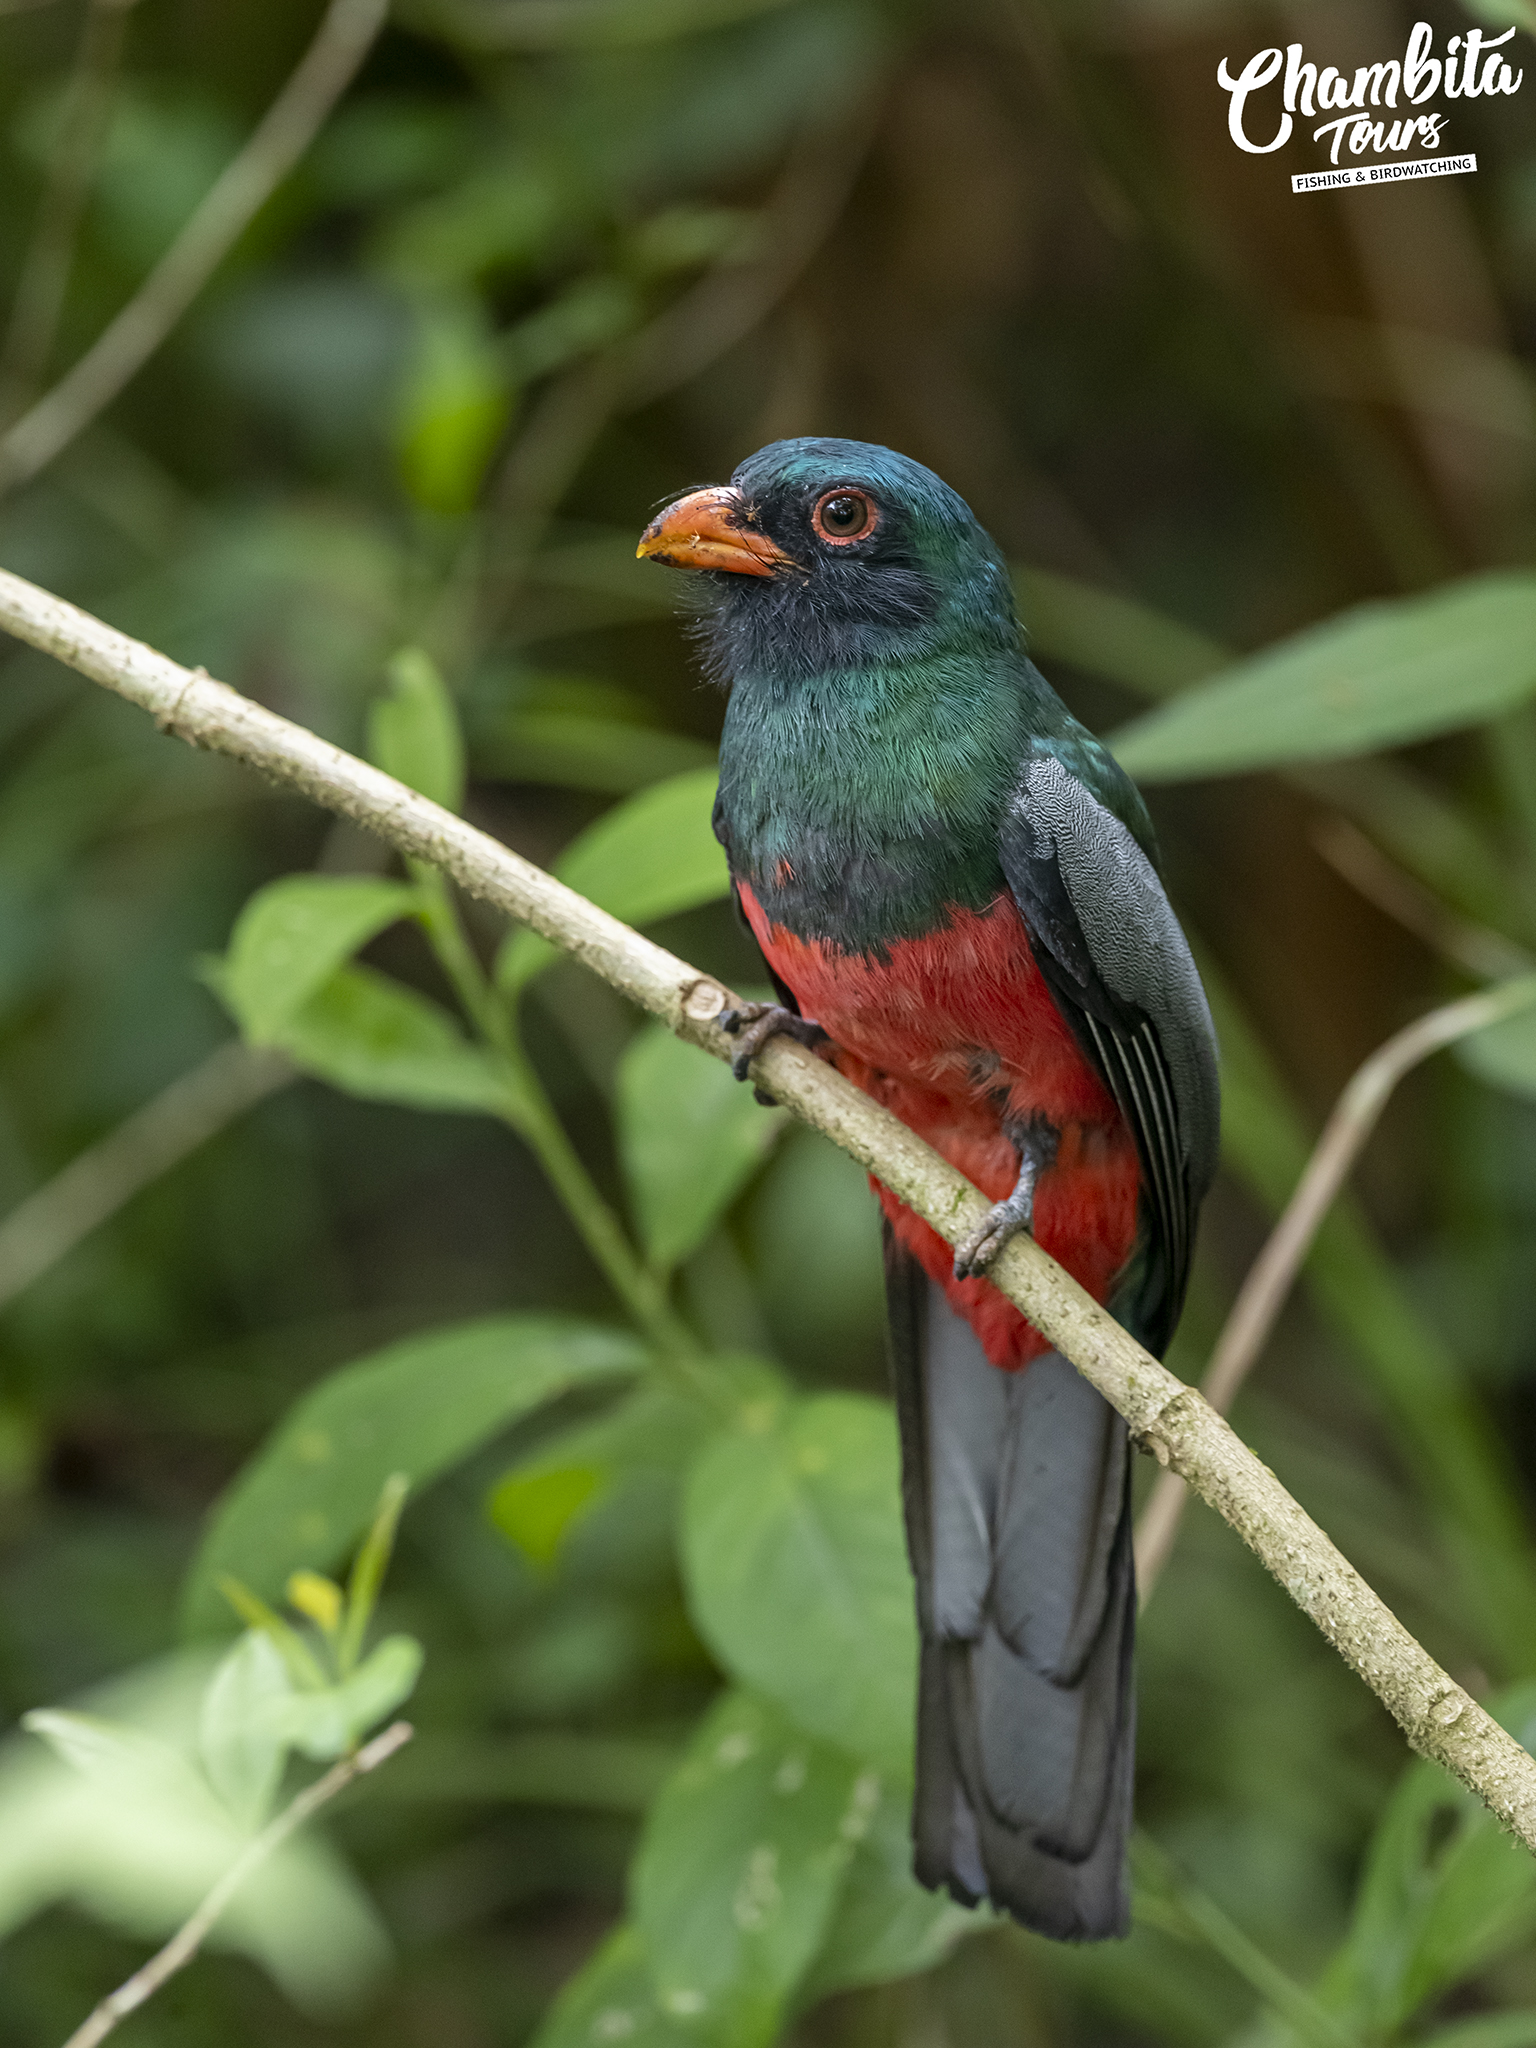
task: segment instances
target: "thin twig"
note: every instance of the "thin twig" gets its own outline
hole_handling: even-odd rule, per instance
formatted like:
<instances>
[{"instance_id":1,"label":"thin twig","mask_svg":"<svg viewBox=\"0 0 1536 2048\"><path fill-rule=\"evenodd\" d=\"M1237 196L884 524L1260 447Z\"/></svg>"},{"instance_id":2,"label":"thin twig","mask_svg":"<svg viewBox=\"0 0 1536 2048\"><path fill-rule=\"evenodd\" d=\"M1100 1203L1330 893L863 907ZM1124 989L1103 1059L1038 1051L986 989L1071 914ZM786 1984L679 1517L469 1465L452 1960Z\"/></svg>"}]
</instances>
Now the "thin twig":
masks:
<instances>
[{"instance_id":1,"label":"thin twig","mask_svg":"<svg viewBox=\"0 0 1536 2048\"><path fill-rule=\"evenodd\" d=\"M75 251L77 235L109 125L127 17L137 0L91 0L33 234L22 266L0 362L0 424L8 421L25 406L45 369L53 347Z\"/></svg>"},{"instance_id":2,"label":"thin twig","mask_svg":"<svg viewBox=\"0 0 1536 2048\"><path fill-rule=\"evenodd\" d=\"M1536 1001L1536 975L1530 974L1437 1009L1395 1034L1364 1062L1346 1086L1279 1221L1244 1280L1212 1354L1199 1391L1219 1414L1226 1415L1257 1361L1324 1219L1399 1082L1418 1064L1455 1041L1495 1023ZM1136 1530L1136 1575L1142 1605L1149 1599L1174 1543L1189 1488L1175 1473L1164 1472L1151 1492Z\"/></svg>"},{"instance_id":3,"label":"thin twig","mask_svg":"<svg viewBox=\"0 0 1536 2048\"><path fill-rule=\"evenodd\" d=\"M229 164L139 290L75 366L0 439L0 493L32 478L109 405L169 334L272 193L297 163L357 70L385 22L388 0L332 0L312 43L242 150Z\"/></svg>"},{"instance_id":4,"label":"thin twig","mask_svg":"<svg viewBox=\"0 0 1536 2048\"><path fill-rule=\"evenodd\" d=\"M278 1054L254 1051L236 1040L220 1048L71 1162L0 1222L0 1308L6 1304L130 1199L248 1109L294 1079L294 1069Z\"/></svg>"},{"instance_id":5,"label":"thin twig","mask_svg":"<svg viewBox=\"0 0 1536 2048\"><path fill-rule=\"evenodd\" d=\"M843 115L834 131L821 134L793 154L758 220L766 251L756 263L718 263L696 284L617 351L626 411L648 405L697 375L744 338L781 302L819 251L842 214L867 157L880 107L880 97L871 93L858 108Z\"/></svg>"},{"instance_id":6,"label":"thin twig","mask_svg":"<svg viewBox=\"0 0 1536 2048\"><path fill-rule=\"evenodd\" d=\"M246 1879L307 1820L353 1782L378 1768L410 1741L414 1732L410 1724L400 1720L306 1788L245 1848L169 1942L139 1970L102 2001L65 2043L63 2048L94 2048L128 2015L144 2003L192 1959Z\"/></svg>"},{"instance_id":7,"label":"thin twig","mask_svg":"<svg viewBox=\"0 0 1536 2048\"><path fill-rule=\"evenodd\" d=\"M1357 2034L1319 2004L1314 1995L1290 1977L1244 1933L1210 1895L1194 1884L1146 1832L1138 1828L1131 1838L1131 1865L1136 1884L1134 1911L1136 1922L1153 1926L1186 1940L1198 1937L1233 1969L1281 2019L1288 2022L1312 2048L1361 2048Z\"/></svg>"},{"instance_id":8,"label":"thin twig","mask_svg":"<svg viewBox=\"0 0 1536 2048\"><path fill-rule=\"evenodd\" d=\"M598 438L615 414L638 411L705 369L748 335L792 289L836 225L867 155L879 106L872 95L831 134L817 134L794 152L757 218L765 252L754 261L718 260L693 286L633 334L594 358L574 366L543 391L489 488L488 501L497 518L490 531L473 533L433 610L426 640L462 660L467 650L454 646L454 621L469 585L486 578L476 605L478 638L484 639L505 619L556 508Z\"/></svg>"},{"instance_id":9,"label":"thin twig","mask_svg":"<svg viewBox=\"0 0 1536 2048\"><path fill-rule=\"evenodd\" d=\"M991 1269L992 1282L1125 1418L1138 1445L1189 1481L1251 1547L1285 1590L1394 1715L1414 1748L1452 1770L1528 1848L1536 1852L1536 1760L1428 1655L1268 1469L1203 1398L1159 1363L1030 1238L1012 1240ZM408 858L431 862L467 891L551 940L689 1042L726 1061L735 1047L716 1020L736 999L728 989L636 932L476 828L351 755L5 571L0 571L0 626L146 710L164 730L190 744L234 758L373 832ZM985 1198L917 1135L817 1056L781 1037L770 1041L750 1066L754 1082L803 1121L824 1132L953 1245L989 1211Z\"/></svg>"},{"instance_id":10,"label":"thin twig","mask_svg":"<svg viewBox=\"0 0 1536 2048\"><path fill-rule=\"evenodd\" d=\"M1458 916L1434 894L1383 855L1367 835L1345 817L1334 815L1317 820L1310 834L1314 846L1324 860L1361 895L1440 955L1479 979L1501 979L1536 967L1536 957L1501 933Z\"/></svg>"}]
</instances>

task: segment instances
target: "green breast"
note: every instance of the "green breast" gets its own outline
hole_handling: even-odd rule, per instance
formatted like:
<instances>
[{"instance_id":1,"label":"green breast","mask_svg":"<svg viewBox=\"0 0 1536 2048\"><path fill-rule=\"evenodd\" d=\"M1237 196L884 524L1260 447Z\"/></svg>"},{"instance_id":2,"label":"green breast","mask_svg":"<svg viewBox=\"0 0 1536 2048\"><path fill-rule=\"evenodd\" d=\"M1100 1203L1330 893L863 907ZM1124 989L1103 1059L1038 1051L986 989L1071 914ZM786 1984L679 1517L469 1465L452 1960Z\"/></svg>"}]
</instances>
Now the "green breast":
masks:
<instances>
[{"instance_id":1,"label":"green breast","mask_svg":"<svg viewBox=\"0 0 1536 2048\"><path fill-rule=\"evenodd\" d=\"M768 915L801 938L827 940L849 951L868 952L933 929L953 904L982 910L1004 885L997 857L998 818L1028 747L1022 697L1006 674L955 661L937 660L917 667L851 676L827 674L784 687L767 678L737 678L728 709L721 751L720 825L734 873L750 882Z\"/></svg>"}]
</instances>

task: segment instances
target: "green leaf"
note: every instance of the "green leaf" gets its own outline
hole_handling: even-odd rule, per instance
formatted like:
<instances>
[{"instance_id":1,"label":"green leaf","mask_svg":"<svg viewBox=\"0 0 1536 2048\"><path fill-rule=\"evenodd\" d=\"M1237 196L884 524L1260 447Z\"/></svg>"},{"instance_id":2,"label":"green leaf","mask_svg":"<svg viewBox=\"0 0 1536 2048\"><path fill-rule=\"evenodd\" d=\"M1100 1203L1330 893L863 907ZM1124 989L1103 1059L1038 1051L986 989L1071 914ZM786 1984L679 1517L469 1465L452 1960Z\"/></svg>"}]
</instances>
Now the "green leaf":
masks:
<instances>
[{"instance_id":1,"label":"green leaf","mask_svg":"<svg viewBox=\"0 0 1536 2048\"><path fill-rule=\"evenodd\" d=\"M416 347L395 401L395 439L402 483L413 499L429 511L451 516L469 511L510 414L511 402L505 373L480 302L468 294L443 293L420 302Z\"/></svg>"},{"instance_id":2,"label":"green leaf","mask_svg":"<svg viewBox=\"0 0 1536 2048\"><path fill-rule=\"evenodd\" d=\"M325 1684L325 1673L309 1643L273 1608L227 1571L218 1575L217 1590L248 1628L263 1633L280 1656L294 1686L300 1689L319 1689ZM296 1575L289 1574L289 1585Z\"/></svg>"},{"instance_id":3,"label":"green leaf","mask_svg":"<svg viewBox=\"0 0 1536 2048\"><path fill-rule=\"evenodd\" d=\"M271 1715L275 1704L292 1696L293 1688L281 1654L268 1635L254 1628L244 1633L216 1668L203 1699L199 1721L199 1753L207 1778L224 1806L239 1824L255 1830L266 1819L282 1773L286 1747Z\"/></svg>"},{"instance_id":4,"label":"green leaf","mask_svg":"<svg viewBox=\"0 0 1536 2048\"><path fill-rule=\"evenodd\" d=\"M725 896L731 886L725 858L710 824L718 777L712 766L672 777L613 807L576 839L555 864L554 873L562 881L627 923L639 926ZM497 985L513 996L558 956L559 950L533 932L519 930L503 945L496 968Z\"/></svg>"},{"instance_id":5,"label":"green leaf","mask_svg":"<svg viewBox=\"0 0 1536 2048\"><path fill-rule=\"evenodd\" d=\"M510 712L474 746L477 773L514 782L544 783L623 796L682 773L714 769L714 750L703 741L637 724L596 718L569 711L529 709Z\"/></svg>"},{"instance_id":6,"label":"green leaf","mask_svg":"<svg viewBox=\"0 0 1536 2048\"><path fill-rule=\"evenodd\" d=\"M662 2010L647 1962L643 1939L633 1927L622 1926L609 1936L581 1971L565 1986L530 2043L530 2048L686 2048L699 2048L698 2028Z\"/></svg>"},{"instance_id":7,"label":"green leaf","mask_svg":"<svg viewBox=\"0 0 1536 2048\"><path fill-rule=\"evenodd\" d=\"M1519 1097L1536 1100L1536 1013L1526 1009L1462 1040L1455 1048L1456 1059L1469 1071L1489 1085Z\"/></svg>"},{"instance_id":8,"label":"green leaf","mask_svg":"<svg viewBox=\"0 0 1536 2048\"><path fill-rule=\"evenodd\" d=\"M233 929L229 949L212 971L215 987L251 1044L264 1045L282 1043L288 1026L346 960L384 928L414 911L417 893L407 885L377 878L301 875L284 878L261 889L246 903Z\"/></svg>"},{"instance_id":9,"label":"green leaf","mask_svg":"<svg viewBox=\"0 0 1536 2048\"><path fill-rule=\"evenodd\" d=\"M531 674L509 676L499 686L505 703L476 720L471 737L478 772L521 782L547 782L625 796L663 779L715 766L715 748L702 741L656 727L653 706L634 692L575 675ZM632 546L627 549L629 570L635 569Z\"/></svg>"},{"instance_id":10,"label":"green leaf","mask_svg":"<svg viewBox=\"0 0 1536 2048\"><path fill-rule=\"evenodd\" d=\"M1031 653L1038 659L1065 661L1089 673L1107 678L1143 696L1164 698L1229 665L1233 655L1218 643L1137 600L1056 572L1032 566L1014 570L1014 586Z\"/></svg>"},{"instance_id":11,"label":"green leaf","mask_svg":"<svg viewBox=\"0 0 1536 2048\"><path fill-rule=\"evenodd\" d=\"M370 706L368 722L368 754L375 765L433 801L455 812L462 808L465 772L464 745L454 702L431 658L419 647L402 649L389 664L391 695L379 698Z\"/></svg>"},{"instance_id":12,"label":"green leaf","mask_svg":"<svg viewBox=\"0 0 1536 2048\"><path fill-rule=\"evenodd\" d=\"M680 1767L651 1809L632 1870L631 1899L663 2010L698 2021L701 2034L730 2048L757 2048L774 2040L786 2004L820 1944L853 1852L880 1797L880 1779L849 1756L810 1739L763 1700L731 1694L708 1714Z\"/></svg>"},{"instance_id":13,"label":"green leaf","mask_svg":"<svg viewBox=\"0 0 1536 2048\"><path fill-rule=\"evenodd\" d=\"M1352 818L1389 858L1416 876L1449 905L1475 921L1518 932L1525 917L1521 887L1507 853L1492 830L1427 777L1398 759L1375 758L1316 765L1296 770L1291 779L1309 795Z\"/></svg>"},{"instance_id":14,"label":"green leaf","mask_svg":"<svg viewBox=\"0 0 1536 2048\"><path fill-rule=\"evenodd\" d=\"M510 1736L473 1737L458 1729L419 1734L388 1777L392 1797L429 1802L466 1801L478 1809L499 1802L639 1816L647 1810L678 1761L679 1745L653 1736L595 1735L550 1730Z\"/></svg>"},{"instance_id":15,"label":"green leaf","mask_svg":"<svg viewBox=\"0 0 1536 2048\"><path fill-rule=\"evenodd\" d=\"M134 1716L132 1725L54 1709L36 1717L36 1726L83 1768L66 1768L32 1742L11 1740L0 1747L0 1938L57 1901L157 1946L193 1912L252 1836L216 1798L189 1751L209 1673L203 1659L166 1661L114 1683L104 1704ZM211 1943L250 1955L306 2011L335 2017L388 1963L388 1940L366 1896L319 1829L312 1827L283 1845L246 1878L218 1921Z\"/></svg>"},{"instance_id":16,"label":"green leaf","mask_svg":"<svg viewBox=\"0 0 1536 2048\"><path fill-rule=\"evenodd\" d=\"M505 1114L514 1103L509 1084L492 1056L468 1042L446 1009L389 976L356 965L339 969L273 1040L304 1071L358 1097L442 1112Z\"/></svg>"},{"instance_id":17,"label":"green leaf","mask_svg":"<svg viewBox=\"0 0 1536 2048\"><path fill-rule=\"evenodd\" d=\"M642 315L642 302L633 284L624 277L598 274L579 279L503 332L498 341L503 361L519 384L532 382L615 341L637 325Z\"/></svg>"},{"instance_id":18,"label":"green leaf","mask_svg":"<svg viewBox=\"0 0 1536 2048\"><path fill-rule=\"evenodd\" d=\"M337 1669L344 1676L351 1672L361 1652L394 1547L400 1516L409 1492L409 1479L402 1473L392 1473L385 1482L372 1522L358 1551L349 1576L345 1602L345 1616L335 1647ZM290 1595L294 1580L303 1575L294 1573L289 1580Z\"/></svg>"},{"instance_id":19,"label":"green leaf","mask_svg":"<svg viewBox=\"0 0 1536 2048\"><path fill-rule=\"evenodd\" d=\"M152 1795L187 1796L190 1787L200 1796L207 1796L184 1758L158 1737L140 1729L90 1714L61 1709L37 1709L22 1715L21 1727L46 1742L58 1758L76 1772L100 1786L130 1783Z\"/></svg>"},{"instance_id":20,"label":"green leaf","mask_svg":"<svg viewBox=\"0 0 1536 2048\"><path fill-rule=\"evenodd\" d=\"M1463 11L1501 31L1515 23L1531 35L1536 36L1536 0L1461 0ZM1512 68L1520 69L1516 59Z\"/></svg>"},{"instance_id":21,"label":"green leaf","mask_svg":"<svg viewBox=\"0 0 1536 2048\"><path fill-rule=\"evenodd\" d=\"M532 1471L515 1471L502 1480L491 1497L490 1512L499 1529L535 1567L546 1572L554 1564L567 1533L573 1523L604 1488L608 1474L594 1464L572 1463L542 1466Z\"/></svg>"},{"instance_id":22,"label":"green leaf","mask_svg":"<svg viewBox=\"0 0 1536 2048\"><path fill-rule=\"evenodd\" d=\"M1425 595L1357 607L1265 650L1114 734L1109 742L1124 768L1145 783L1236 773L1375 752L1485 721L1511 709L1536 692L1536 574L1507 572L1466 579Z\"/></svg>"},{"instance_id":23,"label":"green leaf","mask_svg":"<svg viewBox=\"0 0 1536 2048\"><path fill-rule=\"evenodd\" d=\"M1503 1831L1492 1813L1437 1765L1416 1761L1403 1775L1372 1837L1348 1935L1318 1987L1323 2002L1375 2035L1390 2037L1432 1999L1530 1938L1536 1930L1536 1865L1526 1850ZM1527 1684L1499 1702L1498 1719L1510 1726L1529 1719L1536 1690Z\"/></svg>"},{"instance_id":24,"label":"green leaf","mask_svg":"<svg viewBox=\"0 0 1536 2048\"><path fill-rule=\"evenodd\" d=\"M618 1071L617 1108L619 1149L647 1256L659 1268L670 1270L697 1248L761 1164L786 1122L785 1112L764 1109L724 1064L682 1041L660 1024L651 1024L639 1031L626 1051Z\"/></svg>"},{"instance_id":25,"label":"green leaf","mask_svg":"<svg viewBox=\"0 0 1536 2048\"><path fill-rule=\"evenodd\" d=\"M990 1916L966 1909L920 1886L913 1876L910 1798L901 1788L885 1787L872 1816L868 1833L857 1845L847 1878L814 1964L800 1988L798 2003L806 2006L837 1991L879 1983L925 1971L935 1966L963 1936L983 1932L994 1923Z\"/></svg>"},{"instance_id":26,"label":"green leaf","mask_svg":"<svg viewBox=\"0 0 1536 2048\"><path fill-rule=\"evenodd\" d=\"M1536 2048L1536 2010L1489 2015L1457 2024L1422 2038L1415 2048Z\"/></svg>"},{"instance_id":27,"label":"green leaf","mask_svg":"<svg viewBox=\"0 0 1536 2048\"><path fill-rule=\"evenodd\" d=\"M900 1520L898 1451L893 1417L886 1407L862 1396L830 1395L749 1416L747 1427L720 1435L703 1450L688 1479L684 1519L684 1563L691 1611L705 1639L733 1676L782 1705L801 1726L904 1780L910 1777L916 1692L914 1600Z\"/></svg>"},{"instance_id":28,"label":"green leaf","mask_svg":"<svg viewBox=\"0 0 1536 2048\"><path fill-rule=\"evenodd\" d=\"M288 1604L315 1624L328 1642L334 1644L342 1619L347 1598L339 1585L325 1575L306 1569L291 1573L285 1589Z\"/></svg>"},{"instance_id":29,"label":"green leaf","mask_svg":"<svg viewBox=\"0 0 1536 2048\"><path fill-rule=\"evenodd\" d=\"M315 1761L333 1761L360 1742L366 1733L396 1709L413 1692L423 1660L422 1646L410 1636L396 1635L382 1640L358 1668L338 1684L315 1692L291 1691L271 1703L268 1725L285 1741Z\"/></svg>"},{"instance_id":30,"label":"green leaf","mask_svg":"<svg viewBox=\"0 0 1536 2048\"><path fill-rule=\"evenodd\" d=\"M510 1470L491 1493L487 1511L501 1531L539 1568L551 1567L573 1534L594 1524L610 1525L614 1545L633 1564L645 1553L648 1536L659 1535L669 1559L683 1473L701 1444L720 1427L721 1410L664 1386L642 1384L601 1415L558 1432ZM747 1357L723 1356L710 1359L708 1368L720 1392L744 1408L780 1400L784 1384L773 1370Z\"/></svg>"},{"instance_id":31,"label":"green leaf","mask_svg":"<svg viewBox=\"0 0 1536 2048\"><path fill-rule=\"evenodd\" d=\"M1536 1628L1536 1582L1533 1578L1529 1527L1511 1454L1439 1328L1420 1311L1351 1194L1339 1196L1317 1236L1304 1270L1305 1283L1323 1317L1348 1343L1380 1400L1387 1422L1425 1494L1459 1574L1461 1618L1485 1655L1520 1667ZM1315 1139L1215 961L1202 950L1197 957L1221 1045L1223 1160L1273 1214L1279 1214L1304 1169Z\"/></svg>"},{"instance_id":32,"label":"green leaf","mask_svg":"<svg viewBox=\"0 0 1536 2048\"><path fill-rule=\"evenodd\" d=\"M367 1527L386 1479L403 1471L418 1489L520 1417L573 1386L620 1378L641 1371L647 1356L638 1340L622 1331L559 1316L510 1316L478 1320L406 1340L333 1373L301 1399L220 1501L186 1589L186 1615L192 1629L219 1628L223 1618L218 1579L229 1572L276 1599L296 1568L326 1569L342 1557Z\"/></svg>"}]
</instances>

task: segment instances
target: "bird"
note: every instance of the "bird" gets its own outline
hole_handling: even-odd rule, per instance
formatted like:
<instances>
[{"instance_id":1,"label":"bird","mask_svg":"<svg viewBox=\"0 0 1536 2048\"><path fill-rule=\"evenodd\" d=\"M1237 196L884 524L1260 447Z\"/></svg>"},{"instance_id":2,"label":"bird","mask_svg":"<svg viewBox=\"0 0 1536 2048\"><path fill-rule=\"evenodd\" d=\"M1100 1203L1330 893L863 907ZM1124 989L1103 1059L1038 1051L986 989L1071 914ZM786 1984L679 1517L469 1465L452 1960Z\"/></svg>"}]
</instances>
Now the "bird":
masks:
<instances>
[{"instance_id":1,"label":"bird","mask_svg":"<svg viewBox=\"0 0 1536 2048\"><path fill-rule=\"evenodd\" d=\"M1126 1423L986 1277L1003 1245L1025 1230L1152 1352L1162 1356L1182 1310L1199 1207L1215 1173L1220 1105L1214 1032L1196 966L1163 884L1153 826L1136 786L1030 661L1005 558L958 493L920 463L879 444L802 437L762 447L722 486L689 490L645 526L639 556L698 573L694 626L706 673L727 691L713 827L726 852L735 900L766 961L777 1002L735 1006L724 1015L739 1080L769 1037L784 1032L818 1051L965 1174L994 1206L955 1250L878 1182L906 1537L916 1584L919 1643L913 1872L966 1906L984 1901L1046 1937L1082 1943L1126 1934L1134 1762L1134 1577Z\"/></svg>"}]
</instances>

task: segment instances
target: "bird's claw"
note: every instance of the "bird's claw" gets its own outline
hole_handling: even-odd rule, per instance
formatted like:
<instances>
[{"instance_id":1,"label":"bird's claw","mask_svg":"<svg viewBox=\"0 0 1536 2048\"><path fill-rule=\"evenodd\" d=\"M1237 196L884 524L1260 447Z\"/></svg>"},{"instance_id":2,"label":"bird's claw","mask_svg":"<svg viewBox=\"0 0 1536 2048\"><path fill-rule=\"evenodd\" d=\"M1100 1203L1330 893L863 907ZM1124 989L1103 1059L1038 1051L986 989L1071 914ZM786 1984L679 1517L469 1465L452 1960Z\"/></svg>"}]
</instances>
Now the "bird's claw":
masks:
<instances>
[{"instance_id":1,"label":"bird's claw","mask_svg":"<svg viewBox=\"0 0 1536 2048\"><path fill-rule=\"evenodd\" d=\"M953 1269L956 1279L981 1278L1013 1237L1032 1228L1033 1189L1022 1204L1016 1194L994 1205L983 1220L955 1249Z\"/></svg>"},{"instance_id":2,"label":"bird's claw","mask_svg":"<svg viewBox=\"0 0 1536 2048\"><path fill-rule=\"evenodd\" d=\"M1016 1234L1033 1232L1034 1200L1040 1176L1056 1159L1060 1131L1041 1116L1003 1126L1006 1134L1018 1148L1020 1164L1017 1181L1009 1197L994 1204L978 1226L955 1248L953 1271L958 1280L982 1276Z\"/></svg>"},{"instance_id":3,"label":"bird's claw","mask_svg":"<svg viewBox=\"0 0 1536 2048\"><path fill-rule=\"evenodd\" d=\"M724 1031L738 1040L731 1062L733 1077L740 1082L746 1081L751 1063L771 1037L786 1034L811 1050L827 1038L827 1033L815 1021L799 1016L777 1003L747 1003L721 1012L717 1021Z\"/></svg>"}]
</instances>

